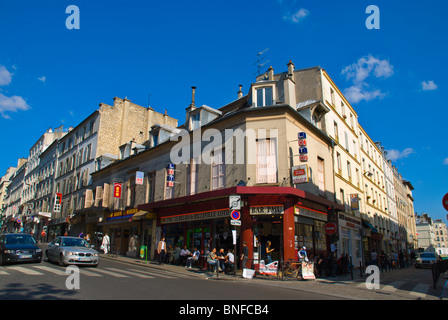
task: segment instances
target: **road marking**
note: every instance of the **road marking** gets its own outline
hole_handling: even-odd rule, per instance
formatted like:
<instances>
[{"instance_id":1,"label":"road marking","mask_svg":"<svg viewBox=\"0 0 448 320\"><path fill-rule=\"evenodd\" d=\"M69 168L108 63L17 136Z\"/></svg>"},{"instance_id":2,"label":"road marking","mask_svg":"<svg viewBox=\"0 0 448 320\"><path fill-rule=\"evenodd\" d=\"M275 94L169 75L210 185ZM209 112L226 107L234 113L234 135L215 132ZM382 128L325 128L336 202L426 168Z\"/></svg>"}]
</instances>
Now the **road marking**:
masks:
<instances>
[{"instance_id":1,"label":"road marking","mask_svg":"<svg viewBox=\"0 0 448 320\"><path fill-rule=\"evenodd\" d=\"M27 269L22 267L18 267L14 266L16 267L8 267L8 270L12 270L16 271L29 275L42 275L44 274L30 269Z\"/></svg>"},{"instance_id":2,"label":"road marking","mask_svg":"<svg viewBox=\"0 0 448 320\"><path fill-rule=\"evenodd\" d=\"M388 285L384 285L382 289L382 290L390 292L394 292L398 290L401 286L405 284L405 282L399 281L394 281Z\"/></svg>"},{"instance_id":3,"label":"road marking","mask_svg":"<svg viewBox=\"0 0 448 320\"><path fill-rule=\"evenodd\" d=\"M117 274L119 273L109 271L102 269L96 269L95 272L99 272L102 273L116 277L123 278L127 278L128 276L121 274Z\"/></svg>"},{"instance_id":4,"label":"road marking","mask_svg":"<svg viewBox=\"0 0 448 320\"><path fill-rule=\"evenodd\" d=\"M5 271L0 271L0 275L7 275L10 274Z\"/></svg>"},{"instance_id":5,"label":"road marking","mask_svg":"<svg viewBox=\"0 0 448 320\"><path fill-rule=\"evenodd\" d=\"M86 276L93 277L101 277L104 275L102 275L88 271L84 270L86 269L81 269L81 268L79 269L81 274Z\"/></svg>"},{"instance_id":6,"label":"road marking","mask_svg":"<svg viewBox=\"0 0 448 320\"><path fill-rule=\"evenodd\" d=\"M64 275L68 276L69 275L65 273L65 271L60 270L46 266L34 266L34 268L35 268L46 271L59 275Z\"/></svg>"},{"instance_id":7,"label":"road marking","mask_svg":"<svg viewBox=\"0 0 448 320\"><path fill-rule=\"evenodd\" d=\"M429 285L425 284L424 284L419 283L414 287L412 291L409 292L409 294L415 296L423 298L425 298L427 294L429 287Z\"/></svg>"},{"instance_id":8,"label":"road marking","mask_svg":"<svg viewBox=\"0 0 448 320\"><path fill-rule=\"evenodd\" d=\"M176 277L164 275L157 273L156 273L145 271L135 269L131 269L129 270L137 272L139 273L146 274L154 276L159 277L170 279L174 279Z\"/></svg>"},{"instance_id":9,"label":"road marking","mask_svg":"<svg viewBox=\"0 0 448 320\"><path fill-rule=\"evenodd\" d=\"M106 269L114 271L116 271L127 274L138 277L143 278L155 278L152 276L139 273L141 272L136 271L136 272L124 270L113 268L106 268Z\"/></svg>"}]
</instances>

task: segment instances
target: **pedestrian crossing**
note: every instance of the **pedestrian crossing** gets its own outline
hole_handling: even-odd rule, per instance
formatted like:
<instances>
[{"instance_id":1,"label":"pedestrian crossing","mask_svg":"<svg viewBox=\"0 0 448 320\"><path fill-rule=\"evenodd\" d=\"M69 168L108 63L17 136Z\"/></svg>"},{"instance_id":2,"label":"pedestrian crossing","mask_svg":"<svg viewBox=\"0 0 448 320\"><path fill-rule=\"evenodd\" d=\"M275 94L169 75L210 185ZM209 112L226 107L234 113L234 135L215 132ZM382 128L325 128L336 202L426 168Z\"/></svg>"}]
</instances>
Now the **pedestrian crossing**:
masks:
<instances>
[{"instance_id":1,"label":"pedestrian crossing","mask_svg":"<svg viewBox=\"0 0 448 320\"><path fill-rule=\"evenodd\" d=\"M186 278L189 276L178 274L168 275L160 273L156 271L129 268L131 269L121 269L109 267L101 268L102 267L94 268L86 268L80 267L79 270L81 276L92 277L132 278L149 279L161 278L166 279ZM40 264L41 265L13 265L0 267L0 278L9 275L20 274L30 276L44 276L49 274L66 277L71 273L66 273L66 269L56 266Z\"/></svg>"},{"instance_id":2,"label":"pedestrian crossing","mask_svg":"<svg viewBox=\"0 0 448 320\"><path fill-rule=\"evenodd\" d=\"M430 288L430 284L416 283L418 284L401 281L394 281L387 284L380 284L380 288L374 291L393 294L394 293L405 293L417 298L424 299L428 297L428 293ZM361 282L356 286L360 289L364 289L369 290L367 287L365 282Z\"/></svg>"}]
</instances>

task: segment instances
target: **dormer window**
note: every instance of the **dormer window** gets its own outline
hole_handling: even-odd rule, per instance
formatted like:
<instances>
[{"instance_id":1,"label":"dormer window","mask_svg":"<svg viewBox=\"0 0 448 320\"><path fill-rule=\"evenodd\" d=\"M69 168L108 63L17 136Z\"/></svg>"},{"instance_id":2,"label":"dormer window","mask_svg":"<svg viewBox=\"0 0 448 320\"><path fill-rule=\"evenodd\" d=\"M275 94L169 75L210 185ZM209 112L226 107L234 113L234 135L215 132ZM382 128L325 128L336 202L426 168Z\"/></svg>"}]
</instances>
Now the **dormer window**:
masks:
<instances>
[{"instance_id":1,"label":"dormer window","mask_svg":"<svg viewBox=\"0 0 448 320\"><path fill-rule=\"evenodd\" d=\"M194 130L200 128L201 124L200 119L200 112L195 113L197 114L192 115L191 120L191 126L192 130Z\"/></svg>"},{"instance_id":2,"label":"dormer window","mask_svg":"<svg viewBox=\"0 0 448 320\"><path fill-rule=\"evenodd\" d=\"M273 87L262 87L256 89L256 96L257 98L256 107L268 106L273 105Z\"/></svg>"}]
</instances>

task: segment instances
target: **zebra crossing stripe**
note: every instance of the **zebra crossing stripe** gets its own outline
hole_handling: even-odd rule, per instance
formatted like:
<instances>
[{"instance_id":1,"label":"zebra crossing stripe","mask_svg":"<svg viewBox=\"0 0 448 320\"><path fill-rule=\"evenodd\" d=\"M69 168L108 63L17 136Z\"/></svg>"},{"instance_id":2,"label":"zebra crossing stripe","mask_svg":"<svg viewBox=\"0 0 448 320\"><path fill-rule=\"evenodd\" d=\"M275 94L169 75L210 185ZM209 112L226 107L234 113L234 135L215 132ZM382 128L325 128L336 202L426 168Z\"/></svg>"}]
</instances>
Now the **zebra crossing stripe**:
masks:
<instances>
[{"instance_id":1,"label":"zebra crossing stripe","mask_svg":"<svg viewBox=\"0 0 448 320\"><path fill-rule=\"evenodd\" d=\"M135 272L129 271L113 268L105 268L112 271L116 271L127 274L138 277L143 278L153 278L155 277L146 274L142 274L138 272Z\"/></svg>"},{"instance_id":2,"label":"zebra crossing stripe","mask_svg":"<svg viewBox=\"0 0 448 320\"><path fill-rule=\"evenodd\" d=\"M7 275L9 274L5 271L0 271L0 275Z\"/></svg>"},{"instance_id":3,"label":"zebra crossing stripe","mask_svg":"<svg viewBox=\"0 0 448 320\"><path fill-rule=\"evenodd\" d=\"M146 271L139 270L135 269L130 269L130 270L135 272L138 273L152 275L158 277L169 279L173 279L176 277L164 275L158 273L154 273Z\"/></svg>"},{"instance_id":4,"label":"zebra crossing stripe","mask_svg":"<svg viewBox=\"0 0 448 320\"><path fill-rule=\"evenodd\" d=\"M34 270L21 267L13 266L15 267L8 267L8 271L9 270L17 271L28 275L43 275L43 273L38 272Z\"/></svg>"},{"instance_id":5,"label":"zebra crossing stripe","mask_svg":"<svg viewBox=\"0 0 448 320\"><path fill-rule=\"evenodd\" d=\"M46 271L59 275L69 275L65 273L65 271L60 270L53 268L45 266L34 266L34 268L38 268L37 269Z\"/></svg>"},{"instance_id":6,"label":"zebra crossing stripe","mask_svg":"<svg viewBox=\"0 0 448 320\"><path fill-rule=\"evenodd\" d=\"M397 281L395 281L391 283L391 284L383 286L382 290L389 292L394 292L398 290L401 286L405 284L405 282Z\"/></svg>"},{"instance_id":7,"label":"zebra crossing stripe","mask_svg":"<svg viewBox=\"0 0 448 320\"><path fill-rule=\"evenodd\" d=\"M109 271L102 269L96 269L95 272L99 272L102 273L116 277L121 278L128 278L128 276L121 274L117 274L119 273ZM120 271L122 271L121 269Z\"/></svg>"},{"instance_id":8,"label":"zebra crossing stripe","mask_svg":"<svg viewBox=\"0 0 448 320\"><path fill-rule=\"evenodd\" d=\"M415 296L422 298L425 298L427 294L429 287L429 285L419 283L421 284L417 284L409 294Z\"/></svg>"},{"instance_id":9,"label":"zebra crossing stripe","mask_svg":"<svg viewBox=\"0 0 448 320\"><path fill-rule=\"evenodd\" d=\"M79 269L81 274L86 276L93 277L102 277L102 275L88 271L84 270L86 269L81 269L81 268Z\"/></svg>"}]
</instances>

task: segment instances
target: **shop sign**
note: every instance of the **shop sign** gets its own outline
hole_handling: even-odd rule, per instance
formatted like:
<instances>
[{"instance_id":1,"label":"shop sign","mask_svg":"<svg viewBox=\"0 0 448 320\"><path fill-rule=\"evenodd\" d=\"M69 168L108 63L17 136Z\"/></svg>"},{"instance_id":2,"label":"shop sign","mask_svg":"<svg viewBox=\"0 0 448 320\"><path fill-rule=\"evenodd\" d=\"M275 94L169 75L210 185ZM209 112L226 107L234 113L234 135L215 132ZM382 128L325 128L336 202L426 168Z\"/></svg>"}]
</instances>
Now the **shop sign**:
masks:
<instances>
[{"instance_id":1,"label":"shop sign","mask_svg":"<svg viewBox=\"0 0 448 320\"><path fill-rule=\"evenodd\" d=\"M359 201L358 194L350 194L351 208L351 210L359 210Z\"/></svg>"},{"instance_id":2,"label":"shop sign","mask_svg":"<svg viewBox=\"0 0 448 320\"><path fill-rule=\"evenodd\" d=\"M296 205L294 207L294 214L297 215L308 217L314 219L325 221L327 221L327 215L326 213L311 209Z\"/></svg>"},{"instance_id":3,"label":"shop sign","mask_svg":"<svg viewBox=\"0 0 448 320\"><path fill-rule=\"evenodd\" d=\"M299 158L301 162L307 162L308 160L308 151L306 147L307 145L306 137L306 133L304 132L299 132L298 135L299 155L300 153Z\"/></svg>"},{"instance_id":4,"label":"shop sign","mask_svg":"<svg viewBox=\"0 0 448 320\"><path fill-rule=\"evenodd\" d=\"M136 209L128 209L130 210L125 210L113 212L109 213L106 219L107 220L123 219L130 218L136 213L140 210Z\"/></svg>"},{"instance_id":5,"label":"shop sign","mask_svg":"<svg viewBox=\"0 0 448 320\"><path fill-rule=\"evenodd\" d=\"M174 185L174 174L175 170L174 168L174 164L170 163L169 163L166 168L166 186L172 188Z\"/></svg>"},{"instance_id":6,"label":"shop sign","mask_svg":"<svg viewBox=\"0 0 448 320\"><path fill-rule=\"evenodd\" d=\"M121 198L122 184L120 183L114 183L114 198Z\"/></svg>"},{"instance_id":7,"label":"shop sign","mask_svg":"<svg viewBox=\"0 0 448 320\"><path fill-rule=\"evenodd\" d=\"M140 171L136 171L136 179L135 184L138 185L143 185L144 173Z\"/></svg>"},{"instance_id":8,"label":"shop sign","mask_svg":"<svg viewBox=\"0 0 448 320\"><path fill-rule=\"evenodd\" d=\"M292 167L291 172L292 170L292 176L293 184L303 183L307 183L308 181L308 170L307 165L298 165L300 166L296 166Z\"/></svg>"},{"instance_id":9,"label":"shop sign","mask_svg":"<svg viewBox=\"0 0 448 320\"><path fill-rule=\"evenodd\" d=\"M228 209L223 209L225 210L221 210L207 211L189 214L185 214L173 216L161 217L161 224L175 223L182 222L201 220L213 219L220 218L229 218L231 211Z\"/></svg>"},{"instance_id":10,"label":"shop sign","mask_svg":"<svg viewBox=\"0 0 448 320\"><path fill-rule=\"evenodd\" d=\"M250 215L264 215L283 214L284 212L284 206L282 205L272 205L270 206L256 206L250 207Z\"/></svg>"}]
</instances>

